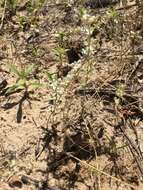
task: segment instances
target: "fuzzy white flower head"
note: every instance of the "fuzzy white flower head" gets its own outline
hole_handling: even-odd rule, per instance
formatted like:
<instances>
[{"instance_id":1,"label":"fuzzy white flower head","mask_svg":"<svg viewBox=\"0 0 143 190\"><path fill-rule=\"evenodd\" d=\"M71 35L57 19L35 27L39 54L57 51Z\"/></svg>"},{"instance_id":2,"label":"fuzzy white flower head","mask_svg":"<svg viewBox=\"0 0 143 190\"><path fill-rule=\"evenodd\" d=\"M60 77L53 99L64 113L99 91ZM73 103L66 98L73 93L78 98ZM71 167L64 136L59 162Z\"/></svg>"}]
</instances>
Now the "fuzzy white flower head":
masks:
<instances>
[{"instance_id":1,"label":"fuzzy white flower head","mask_svg":"<svg viewBox=\"0 0 143 190\"><path fill-rule=\"evenodd\" d=\"M93 24L95 20L95 16L92 16L86 13L85 13L82 18L83 23L90 25Z\"/></svg>"},{"instance_id":2,"label":"fuzzy white flower head","mask_svg":"<svg viewBox=\"0 0 143 190\"><path fill-rule=\"evenodd\" d=\"M90 25L94 23L96 18L94 17L96 16L90 16L88 20L88 24L90 24Z\"/></svg>"},{"instance_id":3,"label":"fuzzy white flower head","mask_svg":"<svg viewBox=\"0 0 143 190\"><path fill-rule=\"evenodd\" d=\"M84 13L82 17L82 22L86 24L87 24L90 17L90 15L86 13Z\"/></svg>"}]
</instances>

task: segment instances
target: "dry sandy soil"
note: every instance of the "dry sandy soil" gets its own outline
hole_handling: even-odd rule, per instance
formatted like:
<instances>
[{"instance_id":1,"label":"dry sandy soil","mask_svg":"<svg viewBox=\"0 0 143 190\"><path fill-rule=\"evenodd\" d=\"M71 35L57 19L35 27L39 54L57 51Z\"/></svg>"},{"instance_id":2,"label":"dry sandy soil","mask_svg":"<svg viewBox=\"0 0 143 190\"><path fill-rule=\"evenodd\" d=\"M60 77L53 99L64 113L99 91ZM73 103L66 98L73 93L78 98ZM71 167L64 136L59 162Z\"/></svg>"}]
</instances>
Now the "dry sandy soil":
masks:
<instances>
[{"instance_id":1,"label":"dry sandy soil","mask_svg":"<svg viewBox=\"0 0 143 190\"><path fill-rule=\"evenodd\" d=\"M33 1L23 0L11 5L9 1L1 3L0 48L0 150L0 190L45 190L106 190L110 189L127 190L142 190L143 164L143 120L143 36L138 8L134 1L104 5L96 4L92 1L44 1ZM37 90L31 84L26 95L24 90L7 91L16 83L18 76L9 69L9 65L15 65L18 70L25 68L32 64L36 65L27 78L28 85L37 80L41 85Z\"/></svg>"}]
</instances>

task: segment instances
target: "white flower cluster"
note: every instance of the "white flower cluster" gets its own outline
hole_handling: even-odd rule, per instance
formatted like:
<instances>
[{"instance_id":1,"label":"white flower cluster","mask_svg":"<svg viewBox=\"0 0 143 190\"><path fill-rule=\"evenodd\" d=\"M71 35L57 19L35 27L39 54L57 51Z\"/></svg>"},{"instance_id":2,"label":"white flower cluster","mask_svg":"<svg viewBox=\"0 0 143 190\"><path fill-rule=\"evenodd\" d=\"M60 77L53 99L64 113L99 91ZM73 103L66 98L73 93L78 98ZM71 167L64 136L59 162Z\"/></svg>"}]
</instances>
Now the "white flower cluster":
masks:
<instances>
[{"instance_id":1,"label":"white flower cluster","mask_svg":"<svg viewBox=\"0 0 143 190\"><path fill-rule=\"evenodd\" d=\"M82 17L82 22L85 24L90 25L94 23L96 19L95 16L92 16L88 14L85 12Z\"/></svg>"}]
</instances>

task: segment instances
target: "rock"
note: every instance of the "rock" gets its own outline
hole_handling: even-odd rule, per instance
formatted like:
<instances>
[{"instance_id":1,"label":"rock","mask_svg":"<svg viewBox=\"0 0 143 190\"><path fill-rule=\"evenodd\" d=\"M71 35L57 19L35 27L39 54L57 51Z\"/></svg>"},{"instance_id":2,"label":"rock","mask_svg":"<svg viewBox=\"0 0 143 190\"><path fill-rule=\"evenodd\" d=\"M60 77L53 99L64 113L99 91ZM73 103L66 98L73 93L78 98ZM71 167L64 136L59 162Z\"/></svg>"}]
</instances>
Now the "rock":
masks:
<instances>
[{"instance_id":1,"label":"rock","mask_svg":"<svg viewBox=\"0 0 143 190\"><path fill-rule=\"evenodd\" d=\"M8 182L9 186L14 188L15 187L22 188L23 184L19 176L15 175L11 177Z\"/></svg>"}]
</instances>

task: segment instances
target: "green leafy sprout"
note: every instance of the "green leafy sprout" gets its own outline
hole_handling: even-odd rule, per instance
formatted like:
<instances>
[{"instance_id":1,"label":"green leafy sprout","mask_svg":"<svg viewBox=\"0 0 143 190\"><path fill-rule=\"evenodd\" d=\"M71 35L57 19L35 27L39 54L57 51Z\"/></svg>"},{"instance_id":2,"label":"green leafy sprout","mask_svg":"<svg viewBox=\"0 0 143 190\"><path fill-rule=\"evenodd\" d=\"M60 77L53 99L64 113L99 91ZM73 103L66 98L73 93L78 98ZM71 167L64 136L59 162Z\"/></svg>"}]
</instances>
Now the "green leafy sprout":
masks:
<instances>
[{"instance_id":1,"label":"green leafy sprout","mask_svg":"<svg viewBox=\"0 0 143 190\"><path fill-rule=\"evenodd\" d=\"M34 90L39 88L43 86L40 82L33 79L31 79L33 71L34 71L35 67L35 65L33 64L27 66L27 67L19 69L13 64L12 64L8 65L8 66L10 73L13 73L17 78L16 83L10 86L9 86L6 92L6 94L8 94L19 90L23 90L28 93L30 88L31 89Z\"/></svg>"}]
</instances>

